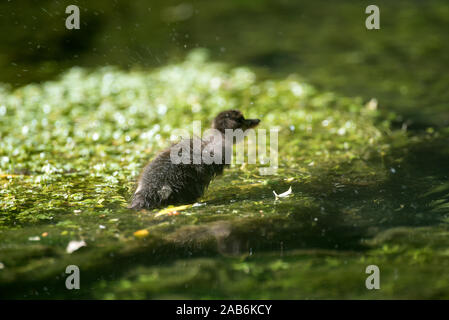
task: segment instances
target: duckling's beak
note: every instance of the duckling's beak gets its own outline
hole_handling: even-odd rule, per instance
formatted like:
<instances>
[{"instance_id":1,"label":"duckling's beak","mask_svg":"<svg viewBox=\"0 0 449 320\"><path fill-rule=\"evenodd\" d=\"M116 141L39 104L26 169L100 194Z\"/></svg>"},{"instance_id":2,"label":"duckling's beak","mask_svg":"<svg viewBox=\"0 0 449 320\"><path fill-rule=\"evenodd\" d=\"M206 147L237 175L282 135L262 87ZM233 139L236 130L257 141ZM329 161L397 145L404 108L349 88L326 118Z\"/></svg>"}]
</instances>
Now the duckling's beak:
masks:
<instances>
[{"instance_id":1,"label":"duckling's beak","mask_svg":"<svg viewBox=\"0 0 449 320\"><path fill-rule=\"evenodd\" d=\"M248 128L252 128L257 126L260 122L260 120L258 119L245 119L244 122L245 127Z\"/></svg>"}]
</instances>

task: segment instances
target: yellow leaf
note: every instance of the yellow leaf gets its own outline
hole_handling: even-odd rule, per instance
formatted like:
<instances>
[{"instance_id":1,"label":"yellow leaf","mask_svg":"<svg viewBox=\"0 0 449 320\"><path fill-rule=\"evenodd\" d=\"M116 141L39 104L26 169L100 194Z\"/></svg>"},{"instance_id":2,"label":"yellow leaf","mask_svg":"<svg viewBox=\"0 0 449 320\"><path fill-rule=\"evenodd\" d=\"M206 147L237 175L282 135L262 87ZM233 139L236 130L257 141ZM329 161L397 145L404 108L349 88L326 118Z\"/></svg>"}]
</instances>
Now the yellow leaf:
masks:
<instances>
[{"instance_id":1,"label":"yellow leaf","mask_svg":"<svg viewBox=\"0 0 449 320\"><path fill-rule=\"evenodd\" d=\"M138 238L143 238L149 235L149 231L145 229L140 229L142 230L139 230L135 232L134 231L134 236Z\"/></svg>"},{"instance_id":2,"label":"yellow leaf","mask_svg":"<svg viewBox=\"0 0 449 320\"><path fill-rule=\"evenodd\" d=\"M191 207L193 205L183 205L181 206L173 207L171 206L158 212L155 216L156 217L158 217L165 214L169 214L176 211L178 212L184 210L185 210Z\"/></svg>"},{"instance_id":3,"label":"yellow leaf","mask_svg":"<svg viewBox=\"0 0 449 320\"><path fill-rule=\"evenodd\" d=\"M6 174L0 173L0 178L5 178L7 179L16 177L20 177L23 175L10 174Z\"/></svg>"}]
</instances>

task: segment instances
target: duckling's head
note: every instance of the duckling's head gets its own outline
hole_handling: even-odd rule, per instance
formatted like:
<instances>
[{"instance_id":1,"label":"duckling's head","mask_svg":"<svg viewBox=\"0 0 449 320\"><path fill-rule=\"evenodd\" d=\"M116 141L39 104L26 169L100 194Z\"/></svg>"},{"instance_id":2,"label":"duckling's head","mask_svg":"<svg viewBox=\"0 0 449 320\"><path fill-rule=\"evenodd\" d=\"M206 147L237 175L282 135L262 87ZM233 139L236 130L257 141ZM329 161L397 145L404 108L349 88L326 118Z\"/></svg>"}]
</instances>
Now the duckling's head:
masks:
<instances>
[{"instance_id":1,"label":"duckling's head","mask_svg":"<svg viewBox=\"0 0 449 320\"><path fill-rule=\"evenodd\" d=\"M256 126L260 123L260 119L245 119L243 115L240 111L236 110L229 110L219 113L214 120L212 126L213 128L218 130L224 134L226 129L234 129L232 130L241 129L244 131L247 129L252 128Z\"/></svg>"}]
</instances>

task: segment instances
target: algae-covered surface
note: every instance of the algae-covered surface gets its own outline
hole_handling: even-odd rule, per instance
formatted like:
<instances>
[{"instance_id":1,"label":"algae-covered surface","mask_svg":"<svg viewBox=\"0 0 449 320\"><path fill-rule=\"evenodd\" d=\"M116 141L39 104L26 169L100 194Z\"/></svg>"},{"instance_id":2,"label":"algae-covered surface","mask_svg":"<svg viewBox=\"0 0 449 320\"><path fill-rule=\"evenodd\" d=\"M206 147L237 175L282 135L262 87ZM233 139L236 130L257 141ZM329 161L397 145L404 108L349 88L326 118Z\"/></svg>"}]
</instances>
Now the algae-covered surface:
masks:
<instances>
[{"instance_id":1,"label":"algae-covered surface","mask_svg":"<svg viewBox=\"0 0 449 320\"><path fill-rule=\"evenodd\" d=\"M125 72L108 67L91 72L77 68L71 69L58 80L1 91L1 213L0 254L2 265L0 280L2 297L21 298L79 297L88 298L388 298L448 297L449 280L444 274L449 262L449 232L445 219L449 187L442 172L448 168L447 132L431 130L413 137L402 129L392 129L393 113L383 114L375 103L319 91L294 76L281 80L258 81L252 70L209 62L204 51L198 50L191 53L184 62L148 72ZM259 165L233 166L223 176L215 179L198 205L171 212L126 210L139 169L160 149L169 143L173 128L187 128L195 120L202 120L206 127L211 116L225 108L239 108L248 116L262 118L261 128L279 128L279 169L275 175L260 176ZM365 286L365 267L371 264L378 265L382 273L381 291L368 291ZM70 291L65 288L65 267L74 264L81 270L81 289ZM87 245L72 253L66 251L69 241L82 241ZM273 189L279 194L292 186L291 197L275 199ZM423 158L434 163L423 168Z\"/></svg>"},{"instance_id":2,"label":"algae-covered surface","mask_svg":"<svg viewBox=\"0 0 449 320\"><path fill-rule=\"evenodd\" d=\"M449 157L447 43L448 6L441 0L410 6L388 5L382 29L368 38L359 9L347 2L323 10L310 4L298 5L242 2L223 2L214 10L204 3L194 17L212 31L188 36L174 32L169 36L190 39L176 42L185 50L177 62L164 61L156 67L137 66L132 68L103 66L95 60L107 50L107 36L95 44L94 65L75 59L71 64L90 67L68 67L65 71L42 67L42 61L30 68L41 82L0 84L0 298L21 299L79 298L94 299L392 299L449 299ZM233 165L211 183L205 195L194 205L150 211L133 211L126 208L142 167L173 140L175 128L191 130L193 120L200 120L204 130L219 111L232 108L240 109L248 117L262 119L258 129L278 129L279 167L275 175L261 175L259 169L268 164ZM80 290L68 290L65 284L68 265L78 265L80 272ZM380 290L368 290L365 285L368 265L380 267ZM187 20L159 28L194 29ZM122 56L111 46L118 62L135 47L123 46ZM214 38L210 50L190 49L207 42L207 36ZM229 20L229 26L213 22L215 10L226 12L215 21ZM246 12L256 12L255 20L245 26ZM110 33L112 38L123 43L127 35ZM280 195L291 187L292 195L276 199L273 191ZM278 16L286 16L277 33L275 28ZM224 43L213 34L227 38L232 33L232 41ZM51 72L50 80L38 73L41 69ZM14 64L3 69L15 73ZM7 55L0 55L0 63L7 61ZM84 245L75 250L73 241ZM108 59L103 64L120 64ZM135 0L136 12L143 12ZM242 40L249 44L242 52ZM327 18L314 25L326 13ZM304 8L306 15L296 15ZM103 27L108 32L117 27ZM97 11L86 11L86 17Z\"/></svg>"}]
</instances>

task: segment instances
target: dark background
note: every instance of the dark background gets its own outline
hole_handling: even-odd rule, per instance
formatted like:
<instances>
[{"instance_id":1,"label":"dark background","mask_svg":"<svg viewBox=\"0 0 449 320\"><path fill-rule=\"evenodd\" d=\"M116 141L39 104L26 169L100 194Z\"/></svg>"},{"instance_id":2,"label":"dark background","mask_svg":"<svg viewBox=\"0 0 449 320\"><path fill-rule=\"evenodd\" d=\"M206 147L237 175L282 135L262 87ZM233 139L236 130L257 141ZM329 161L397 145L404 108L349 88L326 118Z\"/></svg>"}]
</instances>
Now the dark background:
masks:
<instances>
[{"instance_id":1,"label":"dark background","mask_svg":"<svg viewBox=\"0 0 449 320\"><path fill-rule=\"evenodd\" d=\"M181 59L194 47L208 48L213 59L236 65L249 65L257 70L261 78L273 78L297 72L307 81L325 90L333 90L346 95L378 99L381 106L399 110L411 127L419 129L429 126L444 126L448 125L449 77L449 2L442 0L420 1L345 1L237 0L216 1L200 0L185 2L176 1L116 0L77 1L31 0L5 0L0 3L0 81L16 86L52 78L72 66L96 67L102 65L116 65L126 68L153 68ZM71 4L79 5L81 12L81 30L67 30L65 26L65 8ZM366 30L365 25L365 7L375 3L380 9L380 30Z\"/></svg>"}]
</instances>

